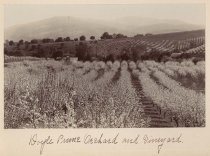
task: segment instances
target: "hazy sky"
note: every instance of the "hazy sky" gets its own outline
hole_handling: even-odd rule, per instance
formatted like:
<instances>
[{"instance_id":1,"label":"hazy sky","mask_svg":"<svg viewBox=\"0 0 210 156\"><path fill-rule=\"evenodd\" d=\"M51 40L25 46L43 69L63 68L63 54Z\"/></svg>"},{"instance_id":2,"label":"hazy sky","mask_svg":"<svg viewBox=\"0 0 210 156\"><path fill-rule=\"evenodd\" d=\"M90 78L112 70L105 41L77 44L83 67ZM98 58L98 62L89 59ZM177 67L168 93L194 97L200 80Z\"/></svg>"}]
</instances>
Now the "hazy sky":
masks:
<instances>
[{"instance_id":1,"label":"hazy sky","mask_svg":"<svg viewBox=\"0 0 210 156\"><path fill-rule=\"evenodd\" d=\"M5 5L5 27L20 24L27 23L33 21L39 20L56 16L70 16L84 18L107 19L111 18L133 16L146 18L148 17L152 18L171 19L176 19L184 21L189 23L201 25L205 25L205 4L140 4L118 5L112 5L114 4L107 5L103 5L98 4L92 5L51 5L37 5Z\"/></svg>"}]
</instances>

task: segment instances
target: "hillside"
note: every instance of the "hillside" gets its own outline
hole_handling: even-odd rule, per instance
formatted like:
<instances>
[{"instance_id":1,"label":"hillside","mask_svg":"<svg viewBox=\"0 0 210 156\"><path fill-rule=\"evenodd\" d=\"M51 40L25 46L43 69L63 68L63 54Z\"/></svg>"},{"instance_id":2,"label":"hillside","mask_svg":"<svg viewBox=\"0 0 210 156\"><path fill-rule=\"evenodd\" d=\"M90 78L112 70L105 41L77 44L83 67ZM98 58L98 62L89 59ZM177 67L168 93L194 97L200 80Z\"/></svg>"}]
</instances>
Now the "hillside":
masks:
<instances>
[{"instance_id":1,"label":"hillside","mask_svg":"<svg viewBox=\"0 0 210 156\"><path fill-rule=\"evenodd\" d=\"M92 35L96 36L96 38L99 38L103 32L116 33L122 33L128 36L133 36L140 33L151 33L155 34L160 33L165 33L183 31L187 31L200 29L205 27L196 25L192 25L181 21L174 20L152 19L145 19L137 17L127 17L107 20L83 19L73 17L69 17L63 16L65 17L54 17L37 21L30 23L12 26L5 29L5 39L17 41L21 39L27 40L36 39L46 38L47 37L52 38L56 38L60 36L64 37L69 36L72 38L78 37L84 35L88 37Z\"/></svg>"},{"instance_id":2,"label":"hillside","mask_svg":"<svg viewBox=\"0 0 210 156\"><path fill-rule=\"evenodd\" d=\"M76 41L53 42L51 43L39 43L35 44L30 42L21 44L15 43L13 45L5 44L5 54L12 56L25 56L48 57L53 57L59 53L63 55L77 56L78 52L77 48L79 47L82 61L87 59L92 60L93 58L101 60L119 60L124 59L128 60L145 59L155 59L153 60L161 59L165 56L178 56L186 58L196 57L204 59L205 57L205 30L197 30L195 31L191 31L159 34L148 36L134 37L130 37L118 39L109 39L90 41L82 41L84 42ZM175 55L171 55L174 53L179 53Z\"/></svg>"}]
</instances>

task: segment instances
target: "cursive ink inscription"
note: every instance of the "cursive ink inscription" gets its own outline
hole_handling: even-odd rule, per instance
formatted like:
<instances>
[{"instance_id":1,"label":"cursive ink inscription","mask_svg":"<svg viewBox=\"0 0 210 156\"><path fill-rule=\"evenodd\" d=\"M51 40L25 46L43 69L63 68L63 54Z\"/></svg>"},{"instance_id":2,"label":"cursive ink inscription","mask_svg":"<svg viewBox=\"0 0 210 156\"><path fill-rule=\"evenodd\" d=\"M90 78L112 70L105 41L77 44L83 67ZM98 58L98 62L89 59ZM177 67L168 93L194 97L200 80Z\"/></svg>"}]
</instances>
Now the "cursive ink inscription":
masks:
<instances>
[{"instance_id":1,"label":"cursive ink inscription","mask_svg":"<svg viewBox=\"0 0 210 156\"><path fill-rule=\"evenodd\" d=\"M84 140L84 144L118 144L118 140L119 132L115 137L111 138L106 138L103 133L99 136L101 137L93 137L90 135L85 135Z\"/></svg>"},{"instance_id":2,"label":"cursive ink inscription","mask_svg":"<svg viewBox=\"0 0 210 156\"><path fill-rule=\"evenodd\" d=\"M54 143L52 138L50 137L52 136L49 136L44 139L39 139L37 136L37 134L33 134L35 135L31 136L29 143L30 146L39 145L40 145L40 156L43 152L44 148L46 144L53 144Z\"/></svg>"},{"instance_id":3,"label":"cursive ink inscription","mask_svg":"<svg viewBox=\"0 0 210 156\"><path fill-rule=\"evenodd\" d=\"M123 138L122 143L127 144L138 144L139 143L138 140L139 142L139 137L140 135L135 136L137 137L131 138Z\"/></svg>"},{"instance_id":4,"label":"cursive ink inscription","mask_svg":"<svg viewBox=\"0 0 210 156\"><path fill-rule=\"evenodd\" d=\"M66 138L64 135L60 135L57 140L57 144L61 144L72 143L80 143L81 142L81 138L79 137Z\"/></svg>"},{"instance_id":5,"label":"cursive ink inscription","mask_svg":"<svg viewBox=\"0 0 210 156\"><path fill-rule=\"evenodd\" d=\"M158 154L159 154L163 146L167 143L167 144L170 143L183 143L182 139L181 141L182 134L181 134L177 137L154 137L150 136L150 138L148 135L144 135L143 140L144 144L157 144L158 150Z\"/></svg>"},{"instance_id":6,"label":"cursive ink inscription","mask_svg":"<svg viewBox=\"0 0 210 156\"><path fill-rule=\"evenodd\" d=\"M157 151L158 155L163 149L163 147L165 148L167 144L176 144L183 143L182 138L182 134L179 135L175 137L166 137L152 136L147 134L143 135L142 136L138 134L133 136L128 137L122 136L121 137L119 133L113 135L112 137L108 137L103 133L96 135L87 134L83 136L66 136L62 134L54 138L53 139L50 135L43 138L39 138L37 134L32 135L30 138L29 142L29 146L40 146L40 155L43 154L44 149L46 145L55 144L59 145L68 144L76 144L74 143L81 144L88 144L92 145L97 144L135 144L139 144L143 143L144 145L151 144L157 146Z\"/></svg>"}]
</instances>

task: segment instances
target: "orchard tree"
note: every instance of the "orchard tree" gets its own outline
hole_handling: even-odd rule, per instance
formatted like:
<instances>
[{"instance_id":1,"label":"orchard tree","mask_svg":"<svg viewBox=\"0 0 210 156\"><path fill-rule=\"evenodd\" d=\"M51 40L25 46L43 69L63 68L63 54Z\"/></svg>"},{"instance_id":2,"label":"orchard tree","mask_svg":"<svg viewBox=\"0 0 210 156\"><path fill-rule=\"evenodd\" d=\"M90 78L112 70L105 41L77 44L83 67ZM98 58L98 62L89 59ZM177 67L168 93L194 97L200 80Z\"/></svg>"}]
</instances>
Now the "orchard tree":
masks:
<instances>
[{"instance_id":1,"label":"orchard tree","mask_svg":"<svg viewBox=\"0 0 210 156\"><path fill-rule=\"evenodd\" d=\"M37 44L38 42L38 40L36 39L32 39L31 42L33 44Z\"/></svg>"},{"instance_id":2,"label":"orchard tree","mask_svg":"<svg viewBox=\"0 0 210 156\"><path fill-rule=\"evenodd\" d=\"M88 52L88 45L86 43L82 42L80 42L79 45L76 45L76 57L78 57L78 60L86 60L86 59Z\"/></svg>"},{"instance_id":3,"label":"orchard tree","mask_svg":"<svg viewBox=\"0 0 210 156\"><path fill-rule=\"evenodd\" d=\"M42 43L48 43L52 40L48 38L44 38L43 40L42 38Z\"/></svg>"},{"instance_id":4,"label":"orchard tree","mask_svg":"<svg viewBox=\"0 0 210 156\"><path fill-rule=\"evenodd\" d=\"M64 41L70 41L70 37L66 37L65 39L64 37Z\"/></svg>"},{"instance_id":5,"label":"orchard tree","mask_svg":"<svg viewBox=\"0 0 210 156\"><path fill-rule=\"evenodd\" d=\"M19 40L18 44L19 42L19 45L21 45L25 42L22 40L23 39Z\"/></svg>"},{"instance_id":6,"label":"orchard tree","mask_svg":"<svg viewBox=\"0 0 210 156\"><path fill-rule=\"evenodd\" d=\"M92 40L95 40L95 36L90 36L91 41Z\"/></svg>"},{"instance_id":7,"label":"orchard tree","mask_svg":"<svg viewBox=\"0 0 210 156\"><path fill-rule=\"evenodd\" d=\"M109 36L109 33L108 32L104 32L100 38L103 39L107 39L107 36Z\"/></svg>"},{"instance_id":8,"label":"orchard tree","mask_svg":"<svg viewBox=\"0 0 210 156\"><path fill-rule=\"evenodd\" d=\"M9 43L10 46L14 45L14 41L12 40L10 40Z\"/></svg>"},{"instance_id":9,"label":"orchard tree","mask_svg":"<svg viewBox=\"0 0 210 156\"><path fill-rule=\"evenodd\" d=\"M119 33L119 34L116 35L116 38L126 38L128 37L124 35Z\"/></svg>"},{"instance_id":10,"label":"orchard tree","mask_svg":"<svg viewBox=\"0 0 210 156\"><path fill-rule=\"evenodd\" d=\"M17 49L20 50L20 46L23 45L24 41L22 39L18 41L20 42L17 43Z\"/></svg>"},{"instance_id":11,"label":"orchard tree","mask_svg":"<svg viewBox=\"0 0 210 156\"><path fill-rule=\"evenodd\" d=\"M29 49L28 48L30 44L30 42L29 41L25 41L24 45L25 43L25 49Z\"/></svg>"},{"instance_id":12,"label":"orchard tree","mask_svg":"<svg viewBox=\"0 0 210 156\"><path fill-rule=\"evenodd\" d=\"M56 42L63 42L63 38L62 37L58 37L55 41Z\"/></svg>"},{"instance_id":13,"label":"orchard tree","mask_svg":"<svg viewBox=\"0 0 210 156\"><path fill-rule=\"evenodd\" d=\"M112 35L111 36L108 32L104 32L100 38L103 39L112 39L113 38Z\"/></svg>"},{"instance_id":14,"label":"orchard tree","mask_svg":"<svg viewBox=\"0 0 210 156\"><path fill-rule=\"evenodd\" d=\"M80 41L85 41L86 39L87 38L83 35L81 36L80 37Z\"/></svg>"}]
</instances>

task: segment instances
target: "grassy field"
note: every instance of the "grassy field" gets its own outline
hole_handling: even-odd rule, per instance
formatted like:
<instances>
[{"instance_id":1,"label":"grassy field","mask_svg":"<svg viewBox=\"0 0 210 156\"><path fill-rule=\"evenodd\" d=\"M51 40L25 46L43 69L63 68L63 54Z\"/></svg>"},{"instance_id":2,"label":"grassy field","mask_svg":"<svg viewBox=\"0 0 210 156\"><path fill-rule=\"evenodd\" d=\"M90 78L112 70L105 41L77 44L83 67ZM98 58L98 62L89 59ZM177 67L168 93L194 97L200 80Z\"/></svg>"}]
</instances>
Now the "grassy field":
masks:
<instances>
[{"instance_id":1,"label":"grassy field","mask_svg":"<svg viewBox=\"0 0 210 156\"><path fill-rule=\"evenodd\" d=\"M4 71L5 75L4 80L4 122L5 128L112 128L169 127L201 127L205 126L205 61L199 62L195 65L191 61L159 63L153 61L135 62L129 61L117 62L79 62L73 63L66 61L42 60L35 61L26 60L19 62L13 62L5 63Z\"/></svg>"}]
</instances>

